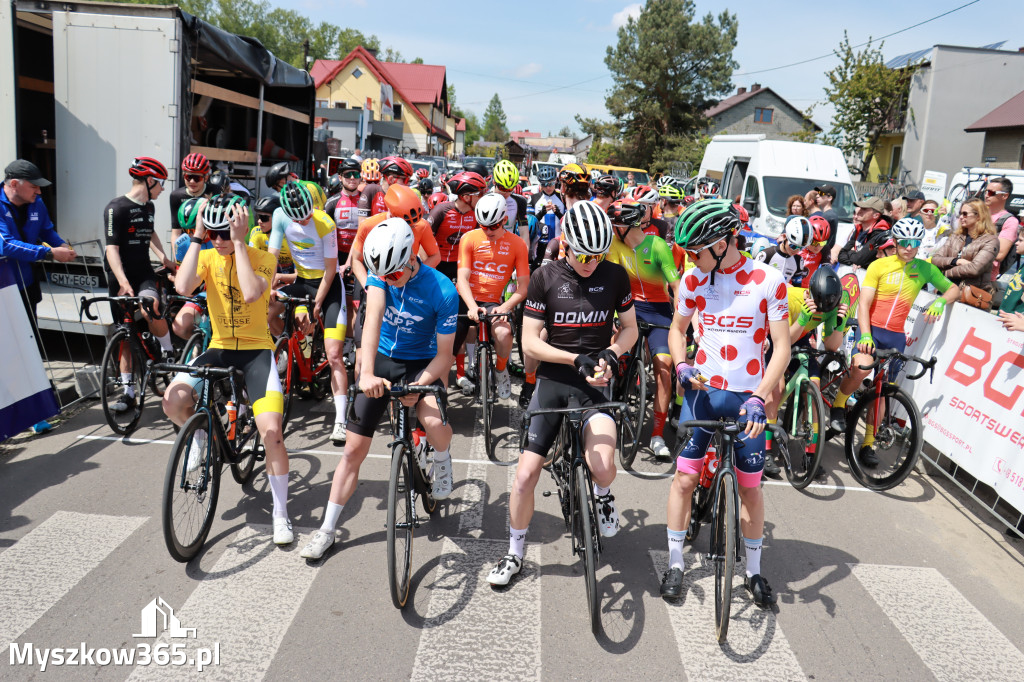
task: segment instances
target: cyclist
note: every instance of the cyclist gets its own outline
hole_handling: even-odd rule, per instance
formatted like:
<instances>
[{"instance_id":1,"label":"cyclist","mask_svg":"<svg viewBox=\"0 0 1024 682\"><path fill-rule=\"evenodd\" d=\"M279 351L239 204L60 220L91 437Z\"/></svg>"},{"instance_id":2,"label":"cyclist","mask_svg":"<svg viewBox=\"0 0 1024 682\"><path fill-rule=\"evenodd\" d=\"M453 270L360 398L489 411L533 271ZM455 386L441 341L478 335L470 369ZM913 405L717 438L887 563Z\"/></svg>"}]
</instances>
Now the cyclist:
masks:
<instances>
[{"instance_id":1,"label":"cyclist","mask_svg":"<svg viewBox=\"0 0 1024 682\"><path fill-rule=\"evenodd\" d=\"M257 228L250 231L247 245L268 252L274 214L280 207L280 196L276 194L262 197L255 202L254 209L256 217ZM277 273L294 275L294 265L291 259L291 253L287 241L282 241L280 252L278 256ZM294 281L294 276L288 280L289 284Z\"/></svg>"},{"instance_id":2,"label":"cyclist","mask_svg":"<svg viewBox=\"0 0 1024 682\"><path fill-rule=\"evenodd\" d=\"M802 267L806 272L805 276L808 282L823 262L828 265L826 248L831 232L829 221L820 214L814 214L808 218L812 231L811 242L799 254Z\"/></svg>"},{"instance_id":3,"label":"cyclist","mask_svg":"<svg viewBox=\"0 0 1024 682\"><path fill-rule=\"evenodd\" d=\"M153 201L160 196L168 176L166 168L159 160L148 157L137 157L128 171L133 184L129 192L110 201L104 209L103 217L106 240L104 264L109 296L140 296L148 301L141 309L151 333L157 338L166 359L173 359L174 352L167 320L162 317L159 304L160 298L156 275L149 257L150 249L157 256L162 265L173 272L176 265L165 253L160 239L154 228L155 212ZM117 413L133 409L135 400L134 387L131 381L131 359L128 352L123 352L120 361L124 392L110 408ZM111 303L112 319L119 320L125 316L120 304Z\"/></svg>"},{"instance_id":4,"label":"cyclist","mask_svg":"<svg viewBox=\"0 0 1024 682\"><path fill-rule=\"evenodd\" d=\"M905 324L917 295L926 284L932 284L942 296L936 298L926 310L925 321L930 324L941 318L947 305L954 303L959 297L959 287L954 286L937 267L915 257L924 237L924 224L910 217L898 220L891 229L891 237L896 243L896 254L878 259L869 264L861 286L858 302L858 322L861 336L857 344L858 354L854 355L849 372L840 385L830 412L830 428L841 433L846 432L846 406L849 398L870 372L858 367L872 363L871 354L875 348L904 352L906 345ZM873 448L874 434L866 432L864 442L858 454L860 461L867 467L877 466L878 460ZM901 362L890 363L890 380L894 380L901 367Z\"/></svg>"},{"instance_id":5,"label":"cyclist","mask_svg":"<svg viewBox=\"0 0 1024 682\"><path fill-rule=\"evenodd\" d=\"M517 235L521 234L521 227L527 225L527 198L513 191L519 186L520 176L518 168L509 160L501 160L493 167L492 176L494 191L506 200L507 229Z\"/></svg>"},{"instance_id":6,"label":"cyclist","mask_svg":"<svg viewBox=\"0 0 1024 682\"><path fill-rule=\"evenodd\" d=\"M638 335L628 275L620 266L602 261L612 242L612 226L607 214L591 201L580 200L566 214L562 229L567 245L566 259L544 265L531 278L525 306L522 335L525 351L540 361L540 383L530 402L530 409L566 407L568 396L576 396L583 406L607 401L603 391L618 366L618 357L635 344ZM555 439L561 422L557 415L537 415L529 423L526 445L520 456L510 500L510 548L487 577L492 585L505 585L521 570L526 534L534 510L534 493L547 453ZM616 473L614 462L616 424L610 413L590 412L586 417L584 445L597 499L599 530L604 537L613 537L619 529L619 518L610 488ZM621 330L613 343L613 319L617 312ZM546 329L547 341L541 334Z\"/></svg>"},{"instance_id":7,"label":"cyclist","mask_svg":"<svg viewBox=\"0 0 1024 682\"><path fill-rule=\"evenodd\" d=\"M351 158L347 158L342 161L339 170L339 187L337 192L328 199L324 209L334 220L337 227L338 259L340 263L346 263L359 226L358 203L361 195L358 189L361 175L360 163Z\"/></svg>"},{"instance_id":8,"label":"cyclist","mask_svg":"<svg viewBox=\"0 0 1024 682\"><path fill-rule=\"evenodd\" d=\"M344 506L356 490L360 466L368 453L375 430L388 405L387 389L394 383L413 385L441 385L440 378L451 366L453 341L457 317L457 292L447 278L420 261L416 254L412 228L400 218L389 218L382 222L367 236L363 257L368 274L365 300L366 312L359 384L361 391L355 398L344 455L334 473L328 501L321 527L299 554L306 559L320 559L335 541L335 529ZM417 417L435 451L431 495L438 500L448 498L452 489L452 474L449 450L452 434L452 427L442 422L435 398L410 395L400 399L407 406L417 405Z\"/></svg>"},{"instance_id":9,"label":"cyclist","mask_svg":"<svg viewBox=\"0 0 1024 682\"><path fill-rule=\"evenodd\" d=\"M198 366L236 367L244 372L246 393L266 452L266 470L273 501L273 543L286 546L295 540L287 512L288 458L282 435L283 396L273 353L273 341L266 324L275 265L274 256L244 244L249 222L248 210L240 198L219 194L205 202L175 284L178 293L188 295L202 284L206 287L213 335L209 349L191 363ZM202 379L183 373L175 377L164 393L162 410L179 427L193 414ZM187 466L192 470L199 467L208 434L200 430L194 439ZM213 249L199 250L207 235L212 239Z\"/></svg>"},{"instance_id":10,"label":"cyclist","mask_svg":"<svg viewBox=\"0 0 1024 682\"><path fill-rule=\"evenodd\" d=\"M171 215L171 243L176 244L184 229L178 220L178 213L181 206L186 200L201 197L207 193L206 182L210 175L211 169L210 164L206 156L200 153L190 153L183 160L181 166L184 184L170 192L169 200Z\"/></svg>"},{"instance_id":11,"label":"cyclist","mask_svg":"<svg viewBox=\"0 0 1024 682\"><path fill-rule=\"evenodd\" d=\"M670 182L663 183L659 185L658 192L660 199L661 216L663 220L674 222L682 212L683 193L671 178L669 178Z\"/></svg>"},{"instance_id":12,"label":"cyclist","mask_svg":"<svg viewBox=\"0 0 1024 682\"><path fill-rule=\"evenodd\" d=\"M558 174L562 195L565 199L565 204L567 211L577 202L589 200L591 196L591 177L585 165L576 163L570 163L563 167ZM543 261L551 261L562 257L563 251L563 245L560 230L554 236L547 244L543 253Z\"/></svg>"},{"instance_id":13,"label":"cyclist","mask_svg":"<svg viewBox=\"0 0 1024 682\"><path fill-rule=\"evenodd\" d=\"M360 163L361 173L361 179L358 190L361 194L368 184L379 183L381 179L379 162L375 159L365 159Z\"/></svg>"},{"instance_id":14,"label":"cyclist","mask_svg":"<svg viewBox=\"0 0 1024 682\"><path fill-rule=\"evenodd\" d=\"M616 199L619 188L619 181L613 175L602 175L595 180L592 184L592 189L594 193L593 201L606 212Z\"/></svg>"},{"instance_id":15,"label":"cyclist","mask_svg":"<svg viewBox=\"0 0 1024 682\"><path fill-rule=\"evenodd\" d=\"M288 163L282 161L272 166L268 169L264 179L267 187L275 194L279 193L285 184L290 181L298 180L298 175L290 171Z\"/></svg>"},{"instance_id":16,"label":"cyclist","mask_svg":"<svg viewBox=\"0 0 1024 682\"><path fill-rule=\"evenodd\" d=\"M608 261L622 265L629 277L637 318L650 324L670 325L673 313L671 301L676 299L679 276L670 246L658 236L646 234L641 230L646 210L642 204L616 201L608 211L615 233L608 256ZM657 457L667 459L671 453L663 438L672 391L672 369L667 329L652 328L647 339L653 361L656 384L651 449Z\"/></svg>"},{"instance_id":17,"label":"cyclist","mask_svg":"<svg viewBox=\"0 0 1024 682\"><path fill-rule=\"evenodd\" d=\"M681 420L732 418L745 418L746 427L736 446L736 474L743 511L740 524L746 551L746 586L758 607L767 608L776 600L760 568L765 506L760 486L763 464L765 413L765 398L782 377L789 362L790 350L786 285L779 271L741 255L735 241L742 222L735 206L726 200L705 199L687 207L676 224L676 240L696 267L684 275L668 340L679 381L685 390ZM684 565L682 551L691 511L691 501L712 432L696 428L678 458L667 505L669 565L661 584L661 596L673 599L681 594ZM686 330L695 316L701 343L693 365L686 363ZM770 363L764 366L762 344L769 334L775 348Z\"/></svg>"},{"instance_id":18,"label":"cyclist","mask_svg":"<svg viewBox=\"0 0 1024 682\"><path fill-rule=\"evenodd\" d=\"M347 375L343 360L343 346L347 321L345 293L337 273L337 233L334 221L323 211L315 208L308 187L292 180L281 189L279 212L285 217L284 226L279 229L280 222L275 221L268 244L269 252L278 259L284 241L288 242L296 272L295 282L281 289L290 296L313 296L315 301L312 312L304 306L296 307L296 322L310 333L316 320L323 314L324 348L331 370L331 383L336 413L331 439L337 446L344 442L346 432L345 423L347 403Z\"/></svg>"},{"instance_id":19,"label":"cyclist","mask_svg":"<svg viewBox=\"0 0 1024 682\"><path fill-rule=\"evenodd\" d=\"M777 238L777 244L760 251L754 256L755 260L762 262L780 272L787 285L802 271L802 264L800 252L812 243L814 233L811 223L805 216L792 216L786 221L783 233Z\"/></svg>"},{"instance_id":20,"label":"cyclist","mask_svg":"<svg viewBox=\"0 0 1024 682\"><path fill-rule=\"evenodd\" d=\"M467 233L461 240L457 285L458 292L467 309L468 320L461 319L455 341L457 346L460 342L460 335L465 338L470 322L479 324L479 313L502 314L511 312L526 296L530 276L527 246L521 237L505 230L508 219L505 198L495 192L481 198L475 207L475 217L480 227ZM500 398L505 399L511 397L511 381L507 367L513 340L511 325L507 319L493 319L488 321L493 335L496 352L496 387ZM502 295L514 272L516 276L516 291L503 303Z\"/></svg>"},{"instance_id":21,"label":"cyclist","mask_svg":"<svg viewBox=\"0 0 1024 682\"><path fill-rule=\"evenodd\" d=\"M556 189L557 181L557 174L552 166L542 166L537 173L538 179L541 190L532 196L527 213L530 231L531 261L539 265L539 259L543 254L550 240L558 237L560 221L566 210L564 198Z\"/></svg>"},{"instance_id":22,"label":"cyclist","mask_svg":"<svg viewBox=\"0 0 1024 682\"><path fill-rule=\"evenodd\" d=\"M340 172L336 172L329 177L327 181L326 194L327 192L328 201L334 197L341 191L343 184ZM355 162L358 170L358 162Z\"/></svg>"},{"instance_id":23,"label":"cyclist","mask_svg":"<svg viewBox=\"0 0 1024 682\"><path fill-rule=\"evenodd\" d=\"M395 156L388 156L378 162L380 177L378 183L368 183L362 191L358 204L359 221L386 211L384 197L389 187L396 185L408 185L409 178L413 175L414 171L410 163L403 158Z\"/></svg>"}]
</instances>

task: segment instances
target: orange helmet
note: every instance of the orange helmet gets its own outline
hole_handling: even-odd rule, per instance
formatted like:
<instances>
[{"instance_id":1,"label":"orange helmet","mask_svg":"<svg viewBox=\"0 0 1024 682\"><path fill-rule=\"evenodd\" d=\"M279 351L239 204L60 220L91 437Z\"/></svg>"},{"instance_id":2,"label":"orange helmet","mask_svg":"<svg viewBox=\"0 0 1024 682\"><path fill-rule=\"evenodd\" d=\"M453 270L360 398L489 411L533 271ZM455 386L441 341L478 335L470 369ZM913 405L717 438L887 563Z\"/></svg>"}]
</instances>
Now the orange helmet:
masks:
<instances>
[{"instance_id":1,"label":"orange helmet","mask_svg":"<svg viewBox=\"0 0 1024 682\"><path fill-rule=\"evenodd\" d=\"M384 202L391 216L401 218L411 225L423 218L423 205L416 191L407 186L398 184L389 186L384 198Z\"/></svg>"},{"instance_id":2,"label":"orange helmet","mask_svg":"<svg viewBox=\"0 0 1024 682\"><path fill-rule=\"evenodd\" d=\"M381 178L381 175L379 163L376 159L367 159L362 162L361 169L361 178L367 182L379 182Z\"/></svg>"}]
</instances>

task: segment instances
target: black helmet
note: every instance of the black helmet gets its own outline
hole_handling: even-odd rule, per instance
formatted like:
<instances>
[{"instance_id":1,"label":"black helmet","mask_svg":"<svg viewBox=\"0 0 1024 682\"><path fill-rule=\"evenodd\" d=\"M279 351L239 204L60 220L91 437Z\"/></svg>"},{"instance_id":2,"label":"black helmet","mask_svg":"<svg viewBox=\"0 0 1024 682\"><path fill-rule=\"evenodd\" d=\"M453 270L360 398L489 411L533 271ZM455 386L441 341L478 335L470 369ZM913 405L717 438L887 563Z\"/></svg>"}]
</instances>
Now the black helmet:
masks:
<instances>
[{"instance_id":1,"label":"black helmet","mask_svg":"<svg viewBox=\"0 0 1024 682\"><path fill-rule=\"evenodd\" d=\"M278 194L272 194L274 195L264 196L257 200L254 207L254 211L257 213L261 213L272 214L280 205L280 200Z\"/></svg>"},{"instance_id":2,"label":"black helmet","mask_svg":"<svg viewBox=\"0 0 1024 682\"><path fill-rule=\"evenodd\" d=\"M840 280L834 270L826 266L819 266L811 277L809 289L815 305L819 313L827 313L836 309L842 300L843 290Z\"/></svg>"},{"instance_id":3,"label":"black helmet","mask_svg":"<svg viewBox=\"0 0 1024 682\"><path fill-rule=\"evenodd\" d=\"M601 176L592 183L592 188L595 192L599 192L609 196L614 197L618 194L619 186L618 181L614 176L605 174Z\"/></svg>"},{"instance_id":4,"label":"black helmet","mask_svg":"<svg viewBox=\"0 0 1024 682\"><path fill-rule=\"evenodd\" d=\"M353 158L346 158L341 163L338 169L339 174L350 171L361 172L361 163Z\"/></svg>"},{"instance_id":5,"label":"black helmet","mask_svg":"<svg viewBox=\"0 0 1024 682\"><path fill-rule=\"evenodd\" d=\"M327 185L327 195L330 197L340 192L342 188L342 181L341 176L338 172L329 177Z\"/></svg>"},{"instance_id":6,"label":"black helmet","mask_svg":"<svg viewBox=\"0 0 1024 682\"><path fill-rule=\"evenodd\" d=\"M483 163L471 161L464 164L463 169L464 172L475 172L483 178L487 178L490 174Z\"/></svg>"},{"instance_id":7,"label":"black helmet","mask_svg":"<svg viewBox=\"0 0 1024 682\"><path fill-rule=\"evenodd\" d=\"M222 194L230 194L231 190L230 186L231 180L227 172L219 169L213 172L207 181L206 186L207 192L213 195Z\"/></svg>"},{"instance_id":8,"label":"black helmet","mask_svg":"<svg viewBox=\"0 0 1024 682\"><path fill-rule=\"evenodd\" d=\"M421 178L415 188L420 192L421 196L426 197L433 193L434 186L433 181L429 178Z\"/></svg>"},{"instance_id":9,"label":"black helmet","mask_svg":"<svg viewBox=\"0 0 1024 682\"><path fill-rule=\"evenodd\" d=\"M274 189L277 184L282 180L287 180L290 174L290 170L287 162L279 162L269 168L265 176L265 182L268 188Z\"/></svg>"}]
</instances>

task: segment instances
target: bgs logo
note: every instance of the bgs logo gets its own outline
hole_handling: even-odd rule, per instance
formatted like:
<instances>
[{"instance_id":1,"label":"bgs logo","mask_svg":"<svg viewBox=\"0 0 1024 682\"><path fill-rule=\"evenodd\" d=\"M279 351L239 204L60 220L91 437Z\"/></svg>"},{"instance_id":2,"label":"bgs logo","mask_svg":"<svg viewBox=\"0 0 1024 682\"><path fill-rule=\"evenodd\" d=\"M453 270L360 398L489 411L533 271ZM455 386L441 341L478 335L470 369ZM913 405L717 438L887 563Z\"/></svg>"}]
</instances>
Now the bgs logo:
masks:
<instances>
[{"instance_id":1,"label":"bgs logo","mask_svg":"<svg viewBox=\"0 0 1024 682\"><path fill-rule=\"evenodd\" d=\"M720 328L733 328L748 329L753 327L754 321L754 316L741 316L725 315L717 316L711 313L701 313L701 322L707 326L712 326Z\"/></svg>"}]
</instances>

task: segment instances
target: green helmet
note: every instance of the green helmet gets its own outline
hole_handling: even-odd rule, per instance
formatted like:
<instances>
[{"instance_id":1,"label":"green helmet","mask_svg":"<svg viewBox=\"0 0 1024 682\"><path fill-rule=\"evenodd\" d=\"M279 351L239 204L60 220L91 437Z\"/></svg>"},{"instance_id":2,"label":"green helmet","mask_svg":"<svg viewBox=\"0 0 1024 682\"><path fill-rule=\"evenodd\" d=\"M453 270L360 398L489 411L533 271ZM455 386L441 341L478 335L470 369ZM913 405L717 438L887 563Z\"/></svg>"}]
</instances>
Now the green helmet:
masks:
<instances>
[{"instance_id":1,"label":"green helmet","mask_svg":"<svg viewBox=\"0 0 1024 682\"><path fill-rule=\"evenodd\" d=\"M734 233L742 227L742 222L735 206L726 200L714 199L708 199L692 204L683 211L676 222L675 231L676 243L686 250L713 244Z\"/></svg>"},{"instance_id":2,"label":"green helmet","mask_svg":"<svg viewBox=\"0 0 1024 682\"><path fill-rule=\"evenodd\" d=\"M190 198L182 203L179 208L177 214L177 219L179 227L186 233L190 234L195 230L198 205L201 198Z\"/></svg>"},{"instance_id":3,"label":"green helmet","mask_svg":"<svg viewBox=\"0 0 1024 682\"><path fill-rule=\"evenodd\" d=\"M293 221L304 221L312 215L314 208L314 203L310 192L303 182L290 181L282 187L279 194L281 207L286 216Z\"/></svg>"},{"instance_id":4,"label":"green helmet","mask_svg":"<svg viewBox=\"0 0 1024 682\"><path fill-rule=\"evenodd\" d=\"M505 160L500 160L494 167L492 173L494 184L502 189L511 190L519 183L520 177L519 171L511 161Z\"/></svg>"},{"instance_id":5,"label":"green helmet","mask_svg":"<svg viewBox=\"0 0 1024 682\"><path fill-rule=\"evenodd\" d=\"M205 229L218 230L223 230L229 227L229 216L231 207L237 205L242 206L246 205L244 201L240 196L229 194L217 194L208 200L203 211L203 221Z\"/></svg>"},{"instance_id":6,"label":"green helmet","mask_svg":"<svg viewBox=\"0 0 1024 682\"><path fill-rule=\"evenodd\" d=\"M670 201L679 202L683 201L683 192L674 184L668 183L664 183L658 188L658 192L661 197Z\"/></svg>"}]
</instances>

